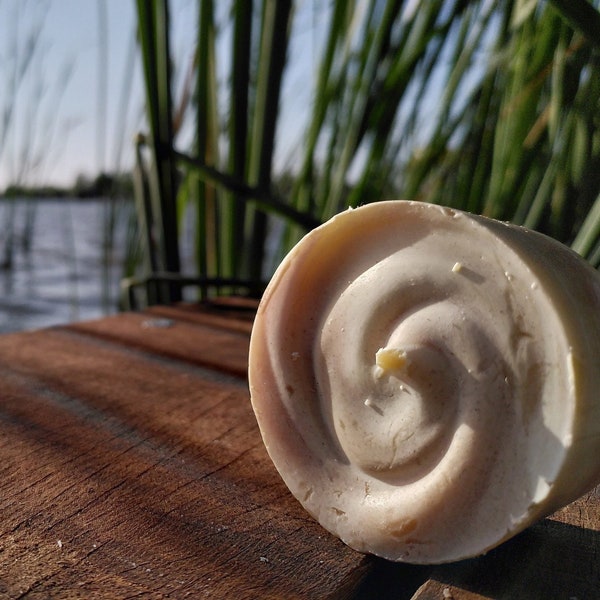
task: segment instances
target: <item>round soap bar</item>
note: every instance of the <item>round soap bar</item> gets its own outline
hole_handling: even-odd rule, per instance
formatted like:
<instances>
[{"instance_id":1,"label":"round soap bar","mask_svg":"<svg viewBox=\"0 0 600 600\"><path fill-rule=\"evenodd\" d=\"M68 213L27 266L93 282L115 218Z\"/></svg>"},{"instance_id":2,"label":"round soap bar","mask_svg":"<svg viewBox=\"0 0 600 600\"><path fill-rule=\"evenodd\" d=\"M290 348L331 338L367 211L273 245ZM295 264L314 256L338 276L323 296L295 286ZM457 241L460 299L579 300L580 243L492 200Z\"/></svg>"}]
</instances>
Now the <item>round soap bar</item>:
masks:
<instances>
[{"instance_id":1,"label":"round soap bar","mask_svg":"<svg viewBox=\"0 0 600 600\"><path fill-rule=\"evenodd\" d=\"M600 275L568 248L536 232L463 212L419 202L393 201L376 203L342 213L305 236L280 264L260 304L250 344L249 378L252 403L267 451L291 492L322 526L357 550L394 560L416 563L442 563L482 554L592 488L600 479Z\"/></svg>"}]
</instances>

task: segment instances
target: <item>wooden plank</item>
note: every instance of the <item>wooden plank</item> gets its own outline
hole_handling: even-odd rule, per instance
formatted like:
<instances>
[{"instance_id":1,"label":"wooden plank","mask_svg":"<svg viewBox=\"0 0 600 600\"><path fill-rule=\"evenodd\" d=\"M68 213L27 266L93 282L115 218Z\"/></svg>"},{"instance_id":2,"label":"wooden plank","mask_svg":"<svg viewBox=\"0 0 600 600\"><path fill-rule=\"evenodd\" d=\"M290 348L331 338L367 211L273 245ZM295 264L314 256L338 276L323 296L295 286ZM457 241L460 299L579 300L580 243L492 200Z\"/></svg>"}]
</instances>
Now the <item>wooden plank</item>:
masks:
<instances>
[{"instance_id":1,"label":"wooden plank","mask_svg":"<svg viewBox=\"0 0 600 600\"><path fill-rule=\"evenodd\" d=\"M202 304L200 311L197 304L182 303L175 306L168 306L158 305L149 308L146 312L159 317L192 323L206 325L212 328L218 328L230 331L236 331L250 335L255 313L258 307L258 302L254 300L222 298L211 302Z\"/></svg>"},{"instance_id":2,"label":"wooden plank","mask_svg":"<svg viewBox=\"0 0 600 600\"><path fill-rule=\"evenodd\" d=\"M0 337L0 425L2 434L0 438L0 596L11 598L121 598L137 596L152 598L331 598L352 596L371 571L374 559L355 553L320 528L292 498L267 457L250 407L246 379L206 368L206 347L216 342L203 328L190 328L187 335L190 346L184 361L174 360L172 333L180 343L179 324L161 331L165 351L156 352L155 329L139 326L148 315L122 315L99 323Z\"/></svg>"},{"instance_id":3,"label":"wooden plank","mask_svg":"<svg viewBox=\"0 0 600 600\"><path fill-rule=\"evenodd\" d=\"M451 584L442 583L433 579L428 579L417 591L412 600L481 600L484 596L459 588Z\"/></svg>"},{"instance_id":4,"label":"wooden plank","mask_svg":"<svg viewBox=\"0 0 600 600\"><path fill-rule=\"evenodd\" d=\"M250 324L243 323L243 332L239 321L226 328L217 320L209 325L200 318L194 323L189 318L175 319L174 309L167 311L156 309L147 313L122 313L104 319L76 324L70 327L69 331L82 333L135 348L143 349L150 353L233 374L240 377L246 377L248 362L248 351Z\"/></svg>"},{"instance_id":5,"label":"wooden plank","mask_svg":"<svg viewBox=\"0 0 600 600\"><path fill-rule=\"evenodd\" d=\"M550 517L551 520L595 531L600 531L600 485L584 496L560 510Z\"/></svg>"},{"instance_id":6,"label":"wooden plank","mask_svg":"<svg viewBox=\"0 0 600 600\"><path fill-rule=\"evenodd\" d=\"M547 518L483 557L438 567L433 570L428 581L416 593L413 600L441 600L443 590L448 590L447 595L455 600L499 599L530 600L536 598L552 599L579 600L598 597L600 586L600 565L598 559L600 548L600 534L597 529L588 529Z\"/></svg>"},{"instance_id":7,"label":"wooden plank","mask_svg":"<svg viewBox=\"0 0 600 600\"><path fill-rule=\"evenodd\" d=\"M348 598L439 599L472 600L484 598L594 598L600 586L598 552L600 548L600 489L596 490L483 557L439 567L421 567L391 563L355 553L321 529L291 497L266 455L249 402L246 372L252 306L223 307L157 307L145 313L118 315L99 321L35 332L0 336L0 598L198 598Z\"/></svg>"}]
</instances>

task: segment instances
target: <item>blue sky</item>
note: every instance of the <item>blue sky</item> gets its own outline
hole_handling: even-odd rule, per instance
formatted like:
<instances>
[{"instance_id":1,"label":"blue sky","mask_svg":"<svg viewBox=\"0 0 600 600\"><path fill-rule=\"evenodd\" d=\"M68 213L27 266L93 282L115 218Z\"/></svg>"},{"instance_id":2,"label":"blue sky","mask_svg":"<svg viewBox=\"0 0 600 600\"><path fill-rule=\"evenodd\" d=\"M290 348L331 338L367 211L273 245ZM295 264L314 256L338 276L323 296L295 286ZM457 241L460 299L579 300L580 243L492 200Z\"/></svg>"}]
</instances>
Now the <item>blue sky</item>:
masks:
<instances>
[{"instance_id":1,"label":"blue sky","mask_svg":"<svg viewBox=\"0 0 600 600\"><path fill-rule=\"evenodd\" d=\"M139 56L135 42L135 0L0 0L0 116L12 107L9 125L4 129L0 117L0 143L4 138L4 146L0 150L0 191L11 183L72 185L78 175L94 176L101 170L111 171L130 168L135 133L144 128L143 86ZM281 146L293 147L302 134L303 122L301 116L306 113L318 54L316 42L326 23L322 10L326 2L299 0L289 58L294 65L287 73L283 88ZM189 66L193 53L197 12L197 0L171 0L172 50L175 64L183 70ZM39 30L34 56L15 87L11 84L12 68L23 59L37 26ZM217 65L228 65L228 32L224 30ZM133 70L128 72L128 57L133 50L135 58ZM227 3L217 3L218 10L226 10ZM176 78L174 93L176 98L179 86ZM220 78L228 75L220 71Z\"/></svg>"},{"instance_id":2,"label":"blue sky","mask_svg":"<svg viewBox=\"0 0 600 600\"><path fill-rule=\"evenodd\" d=\"M4 130L4 148L0 153L0 190L9 183L26 177L28 181L70 185L78 174L93 175L100 169L115 170L118 159L117 140L124 139L123 157L120 162L124 168L130 166L133 136L143 124L143 93L138 56L131 77L125 72L135 25L134 0L1 0L0 7L0 115L10 111L10 123ZM173 19L177 34L174 38L174 52L182 52L191 47L195 7L195 0L174 0ZM17 86L13 85L12 70L15 64L22 64L27 52L27 45L38 26L40 33L33 56L22 76L16 78ZM104 44L100 43L103 17L106 21ZM122 99L124 89L128 89L127 102ZM4 129L0 119L0 139ZM128 87L124 87L127 75Z\"/></svg>"}]
</instances>

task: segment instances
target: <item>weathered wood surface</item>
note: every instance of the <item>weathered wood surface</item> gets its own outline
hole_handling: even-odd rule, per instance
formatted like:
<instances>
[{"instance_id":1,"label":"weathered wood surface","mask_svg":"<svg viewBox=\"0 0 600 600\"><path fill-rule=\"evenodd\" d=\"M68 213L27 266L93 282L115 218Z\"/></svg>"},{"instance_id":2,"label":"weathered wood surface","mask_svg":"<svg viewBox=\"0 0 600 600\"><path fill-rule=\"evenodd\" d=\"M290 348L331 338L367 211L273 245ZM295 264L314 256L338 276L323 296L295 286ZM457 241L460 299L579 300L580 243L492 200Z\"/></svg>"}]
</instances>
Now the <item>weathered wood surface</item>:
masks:
<instances>
[{"instance_id":1,"label":"weathered wood surface","mask_svg":"<svg viewBox=\"0 0 600 600\"><path fill-rule=\"evenodd\" d=\"M153 308L145 313L127 313L88 323L0 337L0 598L310 598L386 598L401 599L557 598L585 600L600 597L600 497L597 490L484 557L436 568L394 564L355 553L321 529L290 496L265 453L249 402L246 377L248 343L253 312L251 306Z\"/></svg>"}]
</instances>

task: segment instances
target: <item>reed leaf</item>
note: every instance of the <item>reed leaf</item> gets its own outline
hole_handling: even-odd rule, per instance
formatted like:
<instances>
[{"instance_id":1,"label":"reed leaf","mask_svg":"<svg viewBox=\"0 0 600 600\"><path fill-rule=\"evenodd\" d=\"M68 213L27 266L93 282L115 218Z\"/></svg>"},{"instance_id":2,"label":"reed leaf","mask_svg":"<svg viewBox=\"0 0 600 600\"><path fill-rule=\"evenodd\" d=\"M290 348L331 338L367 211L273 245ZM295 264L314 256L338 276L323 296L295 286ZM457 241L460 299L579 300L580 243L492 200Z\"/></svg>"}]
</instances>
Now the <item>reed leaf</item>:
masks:
<instances>
[{"instance_id":1,"label":"reed leaf","mask_svg":"<svg viewBox=\"0 0 600 600\"><path fill-rule=\"evenodd\" d=\"M600 14L596 8L586 0L550 0L551 3L560 14L572 27L585 35L590 43L600 48Z\"/></svg>"},{"instance_id":2,"label":"reed leaf","mask_svg":"<svg viewBox=\"0 0 600 600\"><path fill-rule=\"evenodd\" d=\"M600 243L600 195L598 195L592 207L589 211L586 218L582 224L572 244L572 249L587 258L591 258L591 251Z\"/></svg>"}]
</instances>

